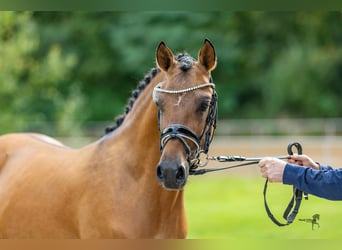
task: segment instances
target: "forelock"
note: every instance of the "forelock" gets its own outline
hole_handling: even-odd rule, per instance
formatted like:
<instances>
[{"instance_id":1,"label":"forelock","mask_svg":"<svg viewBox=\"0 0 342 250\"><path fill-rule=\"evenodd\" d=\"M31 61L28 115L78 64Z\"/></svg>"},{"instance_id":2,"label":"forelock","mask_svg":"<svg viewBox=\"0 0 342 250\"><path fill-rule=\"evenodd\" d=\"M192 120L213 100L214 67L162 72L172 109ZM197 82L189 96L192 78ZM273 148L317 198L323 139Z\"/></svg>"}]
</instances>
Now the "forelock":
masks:
<instances>
[{"instance_id":1,"label":"forelock","mask_svg":"<svg viewBox=\"0 0 342 250\"><path fill-rule=\"evenodd\" d=\"M184 71L186 71L192 68L193 65L195 60L189 54L185 53L179 53L175 58L180 64L179 63L179 68Z\"/></svg>"}]
</instances>

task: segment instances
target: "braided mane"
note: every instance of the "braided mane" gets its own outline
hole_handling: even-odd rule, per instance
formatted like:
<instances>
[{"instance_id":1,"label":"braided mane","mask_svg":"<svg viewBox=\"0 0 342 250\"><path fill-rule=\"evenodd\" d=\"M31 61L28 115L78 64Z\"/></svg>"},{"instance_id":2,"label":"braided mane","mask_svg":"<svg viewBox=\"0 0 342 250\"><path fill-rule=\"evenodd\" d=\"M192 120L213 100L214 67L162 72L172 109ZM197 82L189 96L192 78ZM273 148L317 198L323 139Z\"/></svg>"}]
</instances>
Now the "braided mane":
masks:
<instances>
[{"instance_id":1,"label":"braided mane","mask_svg":"<svg viewBox=\"0 0 342 250\"><path fill-rule=\"evenodd\" d=\"M107 134L113 131L119 127L123 122L127 114L129 113L133 106L136 100L140 95L141 93L151 81L155 76L155 75L161 71L157 68L153 68L147 75L145 75L144 79L139 82L137 87L136 89L132 91L132 95L128 100L127 104L126 104L124 113L116 117L114 121L114 125L105 129L105 133Z\"/></svg>"},{"instance_id":2,"label":"braided mane","mask_svg":"<svg viewBox=\"0 0 342 250\"><path fill-rule=\"evenodd\" d=\"M156 74L160 72L160 68L153 68L149 73L145 75L144 79L139 82L138 85L136 89L132 91L132 96L129 98L127 103L125 107L124 113L118 116L114 119L114 125L110 126L105 129L105 134L108 134L120 127L123 122L124 121L127 114L129 113L133 106L135 102L142 92L151 81L156 75ZM185 53L180 53L175 56L175 59L179 62L180 62L179 68L184 71L188 70L192 67L194 60L189 54Z\"/></svg>"}]
</instances>

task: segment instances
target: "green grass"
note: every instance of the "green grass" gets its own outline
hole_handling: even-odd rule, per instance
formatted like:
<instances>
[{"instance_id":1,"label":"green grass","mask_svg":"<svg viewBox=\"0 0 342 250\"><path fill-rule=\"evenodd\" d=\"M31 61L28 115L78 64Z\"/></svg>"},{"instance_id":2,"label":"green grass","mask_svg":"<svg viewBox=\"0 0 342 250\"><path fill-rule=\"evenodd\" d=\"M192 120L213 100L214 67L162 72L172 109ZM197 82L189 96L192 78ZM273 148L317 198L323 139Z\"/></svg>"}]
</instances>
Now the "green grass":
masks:
<instances>
[{"instance_id":1,"label":"green grass","mask_svg":"<svg viewBox=\"0 0 342 250\"><path fill-rule=\"evenodd\" d=\"M206 176L191 176L185 190L185 203L187 211L188 225L188 238L193 239L231 239L242 238L246 240L251 239L339 239L342 235L342 202L338 201L331 201L313 196L309 194L309 200L303 200L298 214L295 220L291 225L283 227L276 226L268 217L265 210L263 202L263 193L264 179L260 177L246 176L232 176L226 173L222 175L214 174ZM291 197L292 187L287 185L283 185L278 183L269 183L267 197L270 208L275 217L279 220L284 221L281 217ZM316 213L320 214L320 228L311 229L311 223L299 221L300 218L309 219Z\"/></svg>"}]
</instances>

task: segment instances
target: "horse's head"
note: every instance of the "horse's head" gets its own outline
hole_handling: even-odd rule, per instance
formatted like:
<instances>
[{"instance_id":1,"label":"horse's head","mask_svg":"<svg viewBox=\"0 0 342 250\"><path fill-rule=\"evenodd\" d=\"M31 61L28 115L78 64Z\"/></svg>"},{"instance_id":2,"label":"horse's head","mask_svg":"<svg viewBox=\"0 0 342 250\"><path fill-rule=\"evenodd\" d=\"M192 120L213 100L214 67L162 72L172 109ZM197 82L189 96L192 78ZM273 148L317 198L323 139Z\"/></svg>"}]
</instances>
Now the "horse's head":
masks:
<instances>
[{"instance_id":1,"label":"horse's head","mask_svg":"<svg viewBox=\"0 0 342 250\"><path fill-rule=\"evenodd\" d=\"M187 54L180 54L175 57L170 49L161 41L156 53L156 60L159 67L165 74L164 80L155 87L153 94L153 98L158 107L158 118L160 133L160 146L162 154L157 169L157 174L158 180L162 183L165 188L176 190L182 189L186 183L189 173L200 165L199 157L201 153L207 153L209 145L212 139L216 124L217 108L217 98L214 85L210 72L216 67L216 57L214 48L209 40L205 40L204 44L199 52L197 61Z\"/></svg>"},{"instance_id":2,"label":"horse's head","mask_svg":"<svg viewBox=\"0 0 342 250\"><path fill-rule=\"evenodd\" d=\"M311 217L315 220L319 220L320 219L320 215L319 214L315 214Z\"/></svg>"}]
</instances>

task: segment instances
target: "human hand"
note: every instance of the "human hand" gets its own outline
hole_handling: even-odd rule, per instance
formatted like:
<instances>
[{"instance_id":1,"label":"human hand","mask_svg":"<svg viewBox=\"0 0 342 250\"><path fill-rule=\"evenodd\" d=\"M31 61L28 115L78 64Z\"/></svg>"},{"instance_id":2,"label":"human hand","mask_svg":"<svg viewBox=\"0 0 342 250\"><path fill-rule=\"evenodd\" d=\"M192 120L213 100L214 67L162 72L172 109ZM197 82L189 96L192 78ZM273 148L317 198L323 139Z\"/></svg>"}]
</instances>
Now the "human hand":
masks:
<instances>
[{"instance_id":1,"label":"human hand","mask_svg":"<svg viewBox=\"0 0 342 250\"><path fill-rule=\"evenodd\" d=\"M284 169L286 164L286 162L276 158L270 157L265 157L260 161L258 165L259 165L262 176L262 177L267 178L271 182L282 182Z\"/></svg>"},{"instance_id":2,"label":"human hand","mask_svg":"<svg viewBox=\"0 0 342 250\"><path fill-rule=\"evenodd\" d=\"M308 167L310 167L314 169L319 170L319 165L310 158L309 156L305 155L300 155L294 154L289 156L288 162L292 164L301 165Z\"/></svg>"}]
</instances>

